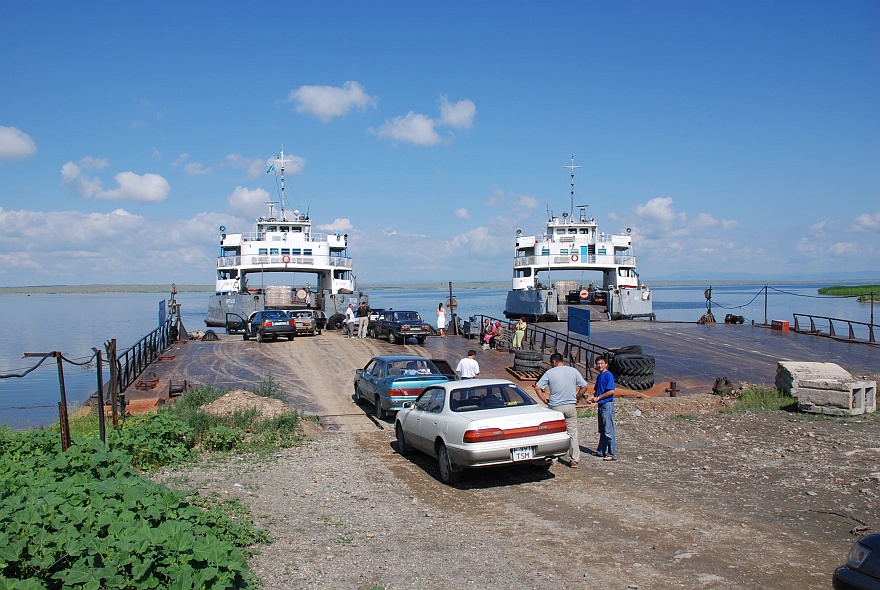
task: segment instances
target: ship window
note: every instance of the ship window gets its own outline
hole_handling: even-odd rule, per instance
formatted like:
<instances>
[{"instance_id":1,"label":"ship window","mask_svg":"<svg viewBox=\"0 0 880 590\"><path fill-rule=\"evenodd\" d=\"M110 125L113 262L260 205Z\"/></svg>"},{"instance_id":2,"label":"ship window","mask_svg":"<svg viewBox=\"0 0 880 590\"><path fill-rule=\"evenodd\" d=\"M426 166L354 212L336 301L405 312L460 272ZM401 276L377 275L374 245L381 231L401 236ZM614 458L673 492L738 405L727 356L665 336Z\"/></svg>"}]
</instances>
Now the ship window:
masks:
<instances>
[{"instance_id":1,"label":"ship window","mask_svg":"<svg viewBox=\"0 0 880 590\"><path fill-rule=\"evenodd\" d=\"M573 234L577 234L578 232L577 228L572 228L568 230L568 233Z\"/></svg>"},{"instance_id":2,"label":"ship window","mask_svg":"<svg viewBox=\"0 0 880 590\"><path fill-rule=\"evenodd\" d=\"M268 255L268 249L266 248L259 248L258 251L258 255Z\"/></svg>"},{"instance_id":3,"label":"ship window","mask_svg":"<svg viewBox=\"0 0 880 590\"><path fill-rule=\"evenodd\" d=\"M556 231L557 234L565 234L566 232L565 228L558 228Z\"/></svg>"},{"instance_id":4,"label":"ship window","mask_svg":"<svg viewBox=\"0 0 880 590\"><path fill-rule=\"evenodd\" d=\"M598 255L606 255L607 253L605 248L600 248L598 251Z\"/></svg>"},{"instance_id":5,"label":"ship window","mask_svg":"<svg viewBox=\"0 0 880 590\"><path fill-rule=\"evenodd\" d=\"M569 251L567 248L564 248L560 249L560 255L568 255Z\"/></svg>"},{"instance_id":6,"label":"ship window","mask_svg":"<svg viewBox=\"0 0 880 590\"><path fill-rule=\"evenodd\" d=\"M270 251L270 255L276 256L279 255L279 249L277 248L271 248Z\"/></svg>"},{"instance_id":7,"label":"ship window","mask_svg":"<svg viewBox=\"0 0 880 590\"><path fill-rule=\"evenodd\" d=\"M312 249L304 249L303 251L303 255L307 256L311 256L312 254Z\"/></svg>"},{"instance_id":8,"label":"ship window","mask_svg":"<svg viewBox=\"0 0 880 590\"><path fill-rule=\"evenodd\" d=\"M301 250L299 249L292 249L291 252L291 254L297 256L301 255Z\"/></svg>"},{"instance_id":9,"label":"ship window","mask_svg":"<svg viewBox=\"0 0 880 590\"><path fill-rule=\"evenodd\" d=\"M266 229L267 232L275 232L277 231L277 227L275 226L268 226Z\"/></svg>"},{"instance_id":10,"label":"ship window","mask_svg":"<svg viewBox=\"0 0 880 590\"><path fill-rule=\"evenodd\" d=\"M581 228L580 233L583 234L589 235L590 231L589 228Z\"/></svg>"},{"instance_id":11,"label":"ship window","mask_svg":"<svg viewBox=\"0 0 880 590\"><path fill-rule=\"evenodd\" d=\"M283 255L289 255L290 253L290 249L288 248L282 248L280 252L282 256Z\"/></svg>"}]
</instances>

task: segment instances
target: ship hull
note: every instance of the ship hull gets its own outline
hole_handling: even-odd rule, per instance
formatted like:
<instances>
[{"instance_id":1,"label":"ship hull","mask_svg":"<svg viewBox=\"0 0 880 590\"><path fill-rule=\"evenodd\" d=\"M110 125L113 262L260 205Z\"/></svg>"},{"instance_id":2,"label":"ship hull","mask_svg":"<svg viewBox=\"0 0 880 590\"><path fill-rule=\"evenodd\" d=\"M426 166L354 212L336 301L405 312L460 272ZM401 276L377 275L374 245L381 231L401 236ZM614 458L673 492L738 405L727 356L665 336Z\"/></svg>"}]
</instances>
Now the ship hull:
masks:
<instances>
[{"instance_id":1,"label":"ship hull","mask_svg":"<svg viewBox=\"0 0 880 590\"><path fill-rule=\"evenodd\" d=\"M508 291L504 313L505 317L510 318L525 317L527 321L558 321L557 294L554 289L531 289L529 290L512 290Z\"/></svg>"}]
</instances>

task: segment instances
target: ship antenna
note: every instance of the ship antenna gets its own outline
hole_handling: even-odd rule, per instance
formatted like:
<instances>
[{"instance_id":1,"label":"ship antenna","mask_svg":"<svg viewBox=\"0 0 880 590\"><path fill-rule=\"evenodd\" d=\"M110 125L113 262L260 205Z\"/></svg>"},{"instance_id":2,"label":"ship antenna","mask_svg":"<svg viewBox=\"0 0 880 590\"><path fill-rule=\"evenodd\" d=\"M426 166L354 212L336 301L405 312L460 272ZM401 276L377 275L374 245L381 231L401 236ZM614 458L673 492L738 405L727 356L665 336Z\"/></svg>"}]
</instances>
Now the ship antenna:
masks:
<instances>
[{"instance_id":1,"label":"ship antenna","mask_svg":"<svg viewBox=\"0 0 880 590\"><path fill-rule=\"evenodd\" d=\"M570 212L569 213L570 217L573 217L574 199L574 170L583 166L578 165L574 165L574 157L572 154L571 159L571 164L563 167L565 168L569 168L571 172Z\"/></svg>"},{"instance_id":2,"label":"ship antenna","mask_svg":"<svg viewBox=\"0 0 880 590\"><path fill-rule=\"evenodd\" d=\"M280 156L280 161L281 167L280 171L281 183L281 195L280 202L281 206L280 217L282 221L286 221L284 210L285 204L285 195L284 172L284 153L282 145Z\"/></svg>"}]
</instances>

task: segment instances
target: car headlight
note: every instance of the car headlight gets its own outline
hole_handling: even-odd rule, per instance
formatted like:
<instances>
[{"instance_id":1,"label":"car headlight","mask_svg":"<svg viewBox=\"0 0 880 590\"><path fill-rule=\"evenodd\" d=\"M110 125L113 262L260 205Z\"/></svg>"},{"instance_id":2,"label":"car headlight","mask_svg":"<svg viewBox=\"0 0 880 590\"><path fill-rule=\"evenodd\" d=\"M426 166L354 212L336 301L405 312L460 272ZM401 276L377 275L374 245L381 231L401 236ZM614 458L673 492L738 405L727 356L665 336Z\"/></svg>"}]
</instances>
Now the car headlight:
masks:
<instances>
[{"instance_id":1,"label":"car headlight","mask_svg":"<svg viewBox=\"0 0 880 590\"><path fill-rule=\"evenodd\" d=\"M847 565L853 569L859 569L864 562L869 556L871 554L871 550L867 547L857 542L856 542L849 551L847 558Z\"/></svg>"}]
</instances>

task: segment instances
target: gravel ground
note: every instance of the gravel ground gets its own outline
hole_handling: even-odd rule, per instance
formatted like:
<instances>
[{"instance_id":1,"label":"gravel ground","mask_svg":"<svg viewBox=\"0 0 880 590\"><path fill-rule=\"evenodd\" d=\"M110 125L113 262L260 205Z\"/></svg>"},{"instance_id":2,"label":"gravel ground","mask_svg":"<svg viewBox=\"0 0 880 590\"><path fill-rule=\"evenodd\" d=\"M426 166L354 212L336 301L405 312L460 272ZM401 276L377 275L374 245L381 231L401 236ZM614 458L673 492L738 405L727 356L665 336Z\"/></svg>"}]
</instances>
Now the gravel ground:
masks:
<instances>
[{"instance_id":1,"label":"gravel ground","mask_svg":"<svg viewBox=\"0 0 880 590\"><path fill-rule=\"evenodd\" d=\"M708 394L683 397L617 402L618 461L605 463L586 455L577 471L557 464L546 474L521 466L470 471L459 486L449 487L438 482L436 461L418 453L406 458L395 453L392 423L370 433L325 432L308 423L308 442L268 458L228 457L156 476L174 487L236 496L251 508L258 524L270 531L275 543L259 547L250 563L266 588L622 588L829 588L831 575L856 537L880 529L880 420L877 415L847 419L819 417L783 412L728 412L721 400ZM595 417L581 418L580 438L585 451L596 443Z\"/></svg>"}]
</instances>

